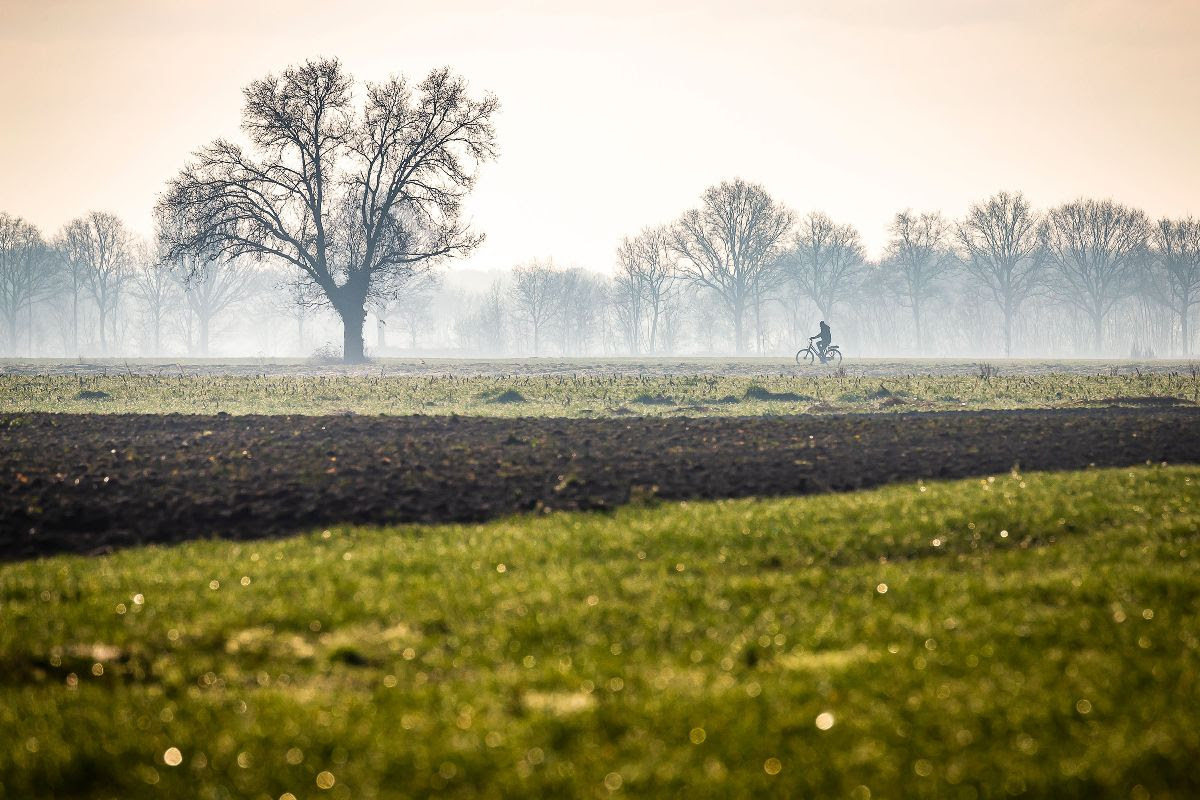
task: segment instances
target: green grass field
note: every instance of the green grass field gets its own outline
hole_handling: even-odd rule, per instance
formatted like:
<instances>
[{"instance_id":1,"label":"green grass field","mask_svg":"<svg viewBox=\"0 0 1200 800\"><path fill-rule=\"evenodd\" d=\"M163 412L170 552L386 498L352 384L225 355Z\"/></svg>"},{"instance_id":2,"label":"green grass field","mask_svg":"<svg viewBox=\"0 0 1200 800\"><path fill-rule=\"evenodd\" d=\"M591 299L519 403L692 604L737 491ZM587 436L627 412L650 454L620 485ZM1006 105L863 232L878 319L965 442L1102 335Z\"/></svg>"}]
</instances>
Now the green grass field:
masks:
<instances>
[{"instance_id":1,"label":"green grass field","mask_svg":"<svg viewBox=\"0 0 1200 800\"><path fill-rule=\"evenodd\" d=\"M544 797L1197 797L1200 778L1200 467L1144 467L901 486L847 495L626 507L612 514L558 514L467 526L333 529L283 541L208 542L126 551L101 559L62 557L0 566L0 796L269 798Z\"/></svg>"},{"instance_id":2,"label":"green grass field","mask_svg":"<svg viewBox=\"0 0 1200 800\"><path fill-rule=\"evenodd\" d=\"M1111 374L1048 373L999 375L985 379L977 375L906 375L881 377L831 371L813 375L780 370L776 375L698 375L694 374L612 375L583 372L560 375L320 375L171 375L121 374L104 375L0 375L0 412L154 413L325 414L349 411L361 414L456 414L499 416L545 415L572 417L688 415L692 416L1066 407L1093 404L1143 403L1156 398L1189 404L1200 401L1200 379L1194 371Z\"/></svg>"}]
</instances>

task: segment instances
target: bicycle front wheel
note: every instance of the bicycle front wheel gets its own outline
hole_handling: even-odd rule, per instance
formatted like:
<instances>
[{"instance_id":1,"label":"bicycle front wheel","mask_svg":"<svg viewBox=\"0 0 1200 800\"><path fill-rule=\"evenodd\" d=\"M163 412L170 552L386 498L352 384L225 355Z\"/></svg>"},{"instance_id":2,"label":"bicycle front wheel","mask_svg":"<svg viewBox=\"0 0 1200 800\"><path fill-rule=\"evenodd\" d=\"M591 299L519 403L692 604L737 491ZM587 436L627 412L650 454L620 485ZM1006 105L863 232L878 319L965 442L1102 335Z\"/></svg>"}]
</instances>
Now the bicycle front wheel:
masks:
<instances>
[{"instance_id":1,"label":"bicycle front wheel","mask_svg":"<svg viewBox=\"0 0 1200 800\"><path fill-rule=\"evenodd\" d=\"M814 364L815 356L811 348L808 348L803 350L798 351L795 357L796 364L801 366Z\"/></svg>"}]
</instances>

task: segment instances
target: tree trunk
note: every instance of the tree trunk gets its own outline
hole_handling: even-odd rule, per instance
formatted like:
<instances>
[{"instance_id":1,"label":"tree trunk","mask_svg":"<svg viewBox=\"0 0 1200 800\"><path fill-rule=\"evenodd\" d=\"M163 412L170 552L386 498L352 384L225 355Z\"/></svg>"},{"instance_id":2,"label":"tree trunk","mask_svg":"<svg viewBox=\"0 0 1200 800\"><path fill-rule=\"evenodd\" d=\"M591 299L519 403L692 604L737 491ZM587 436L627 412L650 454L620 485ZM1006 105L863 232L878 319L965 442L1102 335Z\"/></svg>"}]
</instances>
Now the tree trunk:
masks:
<instances>
[{"instance_id":1,"label":"tree trunk","mask_svg":"<svg viewBox=\"0 0 1200 800\"><path fill-rule=\"evenodd\" d=\"M744 353L743 325L744 312L744 308L740 307L734 307L733 312L735 347L735 353L740 355Z\"/></svg>"},{"instance_id":2,"label":"tree trunk","mask_svg":"<svg viewBox=\"0 0 1200 800\"><path fill-rule=\"evenodd\" d=\"M302 357L304 354L304 315L302 312L297 315L298 329L298 352Z\"/></svg>"},{"instance_id":3,"label":"tree trunk","mask_svg":"<svg viewBox=\"0 0 1200 800\"><path fill-rule=\"evenodd\" d=\"M15 308L12 314L9 318L9 336L8 341L9 345L8 349L12 356L16 357L19 353L18 330L18 323L19 311Z\"/></svg>"},{"instance_id":4,"label":"tree trunk","mask_svg":"<svg viewBox=\"0 0 1200 800\"><path fill-rule=\"evenodd\" d=\"M100 352L102 356L107 356L107 341L105 325L106 319L106 310L103 304L99 304L99 316Z\"/></svg>"},{"instance_id":5,"label":"tree trunk","mask_svg":"<svg viewBox=\"0 0 1200 800\"><path fill-rule=\"evenodd\" d=\"M76 286L73 291L72 304L71 350L70 356L78 356L78 289Z\"/></svg>"},{"instance_id":6,"label":"tree trunk","mask_svg":"<svg viewBox=\"0 0 1200 800\"><path fill-rule=\"evenodd\" d=\"M755 350L757 355L762 355L764 348L764 337L762 328L761 313L761 299L756 293L754 307L754 316L756 341Z\"/></svg>"},{"instance_id":7,"label":"tree trunk","mask_svg":"<svg viewBox=\"0 0 1200 800\"><path fill-rule=\"evenodd\" d=\"M1103 335L1103 315L1101 311L1097 311L1092 313L1093 321L1093 355L1100 356L1102 351L1103 343L1102 339Z\"/></svg>"},{"instance_id":8,"label":"tree trunk","mask_svg":"<svg viewBox=\"0 0 1200 800\"><path fill-rule=\"evenodd\" d=\"M1012 330L1013 314L1012 309L1006 306L1003 310L1004 318L1004 352L1006 358L1011 358L1012 354Z\"/></svg>"},{"instance_id":9,"label":"tree trunk","mask_svg":"<svg viewBox=\"0 0 1200 800\"><path fill-rule=\"evenodd\" d=\"M916 354L919 356L923 354L923 344L920 305L918 300L914 296L912 308L913 313L916 349Z\"/></svg>"},{"instance_id":10,"label":"tree trunk","mask_svg":"<svg viewBox=\"0 0 1200 800\"><path fill-rule=\"evenodd\" d=\"M343 362L349 364L356 364L365 362L365 347L363 333L363 329L365 318L365 313L361 306L357 309L349 309L341 313L344 329Z\"/></svg>"},{"instance_id":11,"label":"tree trunk","mask_svg":"<svg viewBox=\"0 0 1200 800\"><path fill-rule=\"evenodd\" d=\"M198 315L199 330L198 335L199 341L198 345L199 355L207 358L209 346L209 319L207 315Z\"/></svg>"},{"instance_id":12,"label":"tree trunk","mask_svg":"<svg viewBox=\"0 0 1200 800\"><path fill-rule=\"evenodd\" d=\"M1188 307L1185 305L1181 313L1180 318L1182 345L1182 355L1185 357L1189 355L1190 347L1188 320Z\"/></svg>"}]
</instances>

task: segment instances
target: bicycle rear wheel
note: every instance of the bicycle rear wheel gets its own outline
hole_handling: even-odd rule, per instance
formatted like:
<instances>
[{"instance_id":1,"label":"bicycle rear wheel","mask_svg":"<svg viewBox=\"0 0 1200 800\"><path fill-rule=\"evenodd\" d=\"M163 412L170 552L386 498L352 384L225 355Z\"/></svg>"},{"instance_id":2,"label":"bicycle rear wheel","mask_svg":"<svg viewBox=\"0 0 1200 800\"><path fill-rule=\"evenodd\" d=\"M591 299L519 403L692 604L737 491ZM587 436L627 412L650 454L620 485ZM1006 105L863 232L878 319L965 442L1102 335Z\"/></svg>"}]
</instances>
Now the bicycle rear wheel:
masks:
<instances>
[{"instance_id":1,"label":"bicycle rear wheel","mask_svg":"<svg viewBox=\"0 0 1200 800\"><path fill-rule=\"evenodd\" d=\"M832 347L826 351L826 363L836 365L840 365L842 361L842 355L840 351L834 347Z\"/></svg>"}]
</instances>

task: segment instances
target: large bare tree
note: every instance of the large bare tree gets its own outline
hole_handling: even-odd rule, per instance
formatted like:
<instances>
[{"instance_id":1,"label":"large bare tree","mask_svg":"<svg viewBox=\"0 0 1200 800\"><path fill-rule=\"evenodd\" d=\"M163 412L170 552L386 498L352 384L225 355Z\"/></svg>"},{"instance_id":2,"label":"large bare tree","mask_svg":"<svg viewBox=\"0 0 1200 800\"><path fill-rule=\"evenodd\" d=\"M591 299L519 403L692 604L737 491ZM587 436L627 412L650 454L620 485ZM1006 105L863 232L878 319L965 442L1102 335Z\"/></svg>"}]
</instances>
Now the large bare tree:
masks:
<instances>
[{"instance_id":1,"label":"large bare tree","mask_svg":"<svg viewBox=\"0 0 1200 800\"><path fill-rule=\"evenodd\" d=\"M777 252L793 222L792 214L772 198L762 186L738 179L710 187L703 193L699 207L685 212L671 230L670 247L681 259L679 263L681 272L695 283L712 289L722 300L733 322L735 350L740 353L745 351L745 317L747 310L760 306L765 287L773 280L777 272Z\"/></svg>"},{"instance_id":2,"label":"large bare tree","mask_svg":"<svg viewBox=\"0 0 1200 800\"><path fill-rule=\"evenodd\" d=\"M858 231L852 225L835 223L827 214L815 212L809 214L800 222L789 247L782 256L782 265L786 278L795 284L796 289L815 304L826 321L832 320L835 304L847 302L854 298L865 262L864 248Z\"/></svg>"},{"instance_id":3,"label":"large bare tree","mask_svg":"<svg viewBox=\"0 0 1200 800\"><path fill-rule=\"evenodd\" d=\"M53 286L52 254L36 227L22 218L0 212L0 316L4 321L7 332L6 344L9 354L17 355L19 319L23 308L31 318L33 304L47 294ZM28 334L32 340L32 323Z\"/></svg>"},{"instance_id":4,"label":"large bare tree","mask_svg":"<svg viewBox=\"0 0 1200 800\"><path fill-rule=\"evenodd\" d=\"M1189 319L1192 306L1200 304L1200 220L1189 217L1180 220L1161 219L1154 225L1150 240L1151 250L1151 290L1155 297L1178 316L1183 355L1189 354L1191 342Z\"/></svg>"},{"instance_id":5,"label":"large bare tree","mask_svg":"<svg viewBox=\"0 0 1200 800\"><path fill-rule=\"evenodd\" d=\"M667 227L644 228L636 237L626 237L617 249L618 269L614 289L615 306L633 353L636 354L644 337L650 353L656 352L660 324L676 281L677 271L677 257L671 246L671 232Z\"/></svg>"},{"instance_id":6,"label":"large bare tree","mask_svg":"<svg viewBox=\"0 0 1200 800\"><path fill-rule=\"evenodd\" d=\"M972 280L979 285L999 308L1003 319L1005 356L1011 356L1013 322L1022 304L1043 285L1048 262L1047 252L1042 245L1042 219L1022 193L999 192L985 201L971 205L966 216L955 228L962 266Z\"/></svg>"},{"instance_id":7,"label":"large bare tree","mask_svg":"<svg viewBox=\"0 0 1200 800\"><path fill-rule=\"evenodd\" d=\"M108 354L110 329L115 336L118 308L132 270L133 252L133 238L121 220L113 214L105 212L91 212L67 224L59 238L59 247L66 264L66 276L73 294L72 346L78 345L78 298L80 286L86 289L95 303L98 314L99 342L101 354Z\"/></svg>"},{"instance_id":8,"label":"large bare tree","mask_svg":"<svg viewBox=\"0 0 1200 800\"><path fill-rule=\"evenodd\" d=\"M483 240L461 218L461 202L475 183L479 164L495 157L493 116L499 104L493 96L470 97L465 82L447 69L433 70L414 90L401 76L363 86L359 105L352 94L353 81L337 60L314 60L253 82L246 88L242 127L251 144L251 153L231 141L218 140L203 149L171 183L159 203L159 212L180 220L180 235L170 243L173 253L210 253L216 260L242 256L271 259L294 267L340 315L344 329L343 359L352 363L364 359L363 326L368 301L395 295L415 272L432 268L443 259L468 253Z\"/></svg>"},{"instance_id":9,"label":"large bare tree","mask_svg":"<svg viewBox=\"0 0 1200 800\"><path fill-rule=\"evenodd\" d=\"M1085 313L1092 325L1093 352L1098 355L1102 350L1104 320L1115 304L1131 294L1137 287L1139 266L1143 263L1150 224L1144 212L1109 200L1082 199L1056 207L1049 212L1043 240L1055 263L1056 289L1061 296Z\"/></svg>"},{"instance_id":10,"label":"large bare tree","mask_svg":"<svg viewBox=\"0 0 1200 800\"><path fill-rule=\"evenodd\" d=\"M943 283L953 270L954 264L949 248L949 225L939 212L915 214L908 209L897 214L890 228L891 237L883 263L893 276L901 303L909 308L913 319L917 349L923 348L923 312L927 301L941 290Z\"/></svg>"}]
</instances>

